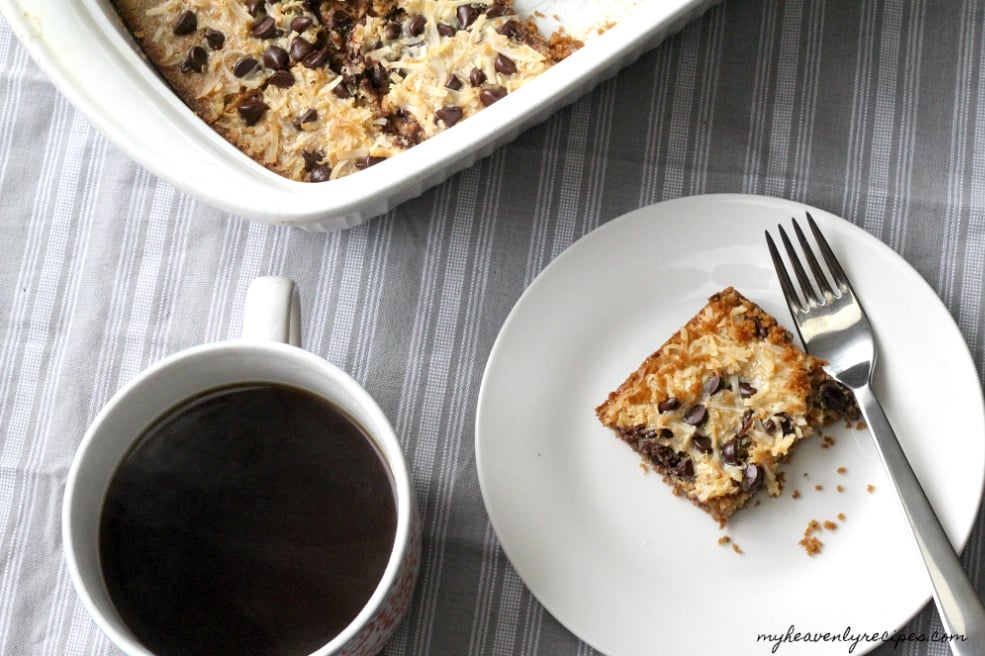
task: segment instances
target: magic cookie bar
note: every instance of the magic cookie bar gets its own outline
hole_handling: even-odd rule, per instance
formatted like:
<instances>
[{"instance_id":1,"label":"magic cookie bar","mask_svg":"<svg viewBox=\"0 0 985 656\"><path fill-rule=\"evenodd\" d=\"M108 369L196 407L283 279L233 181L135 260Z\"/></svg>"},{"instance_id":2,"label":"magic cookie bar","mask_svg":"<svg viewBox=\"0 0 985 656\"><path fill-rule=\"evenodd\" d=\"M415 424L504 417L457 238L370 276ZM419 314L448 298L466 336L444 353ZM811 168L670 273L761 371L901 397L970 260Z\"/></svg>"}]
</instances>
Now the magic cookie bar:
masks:
<instances>
[{"instance_id":1,"label":"magic cookie bar","mask_svg":"<svg viewBox=\"0 0 985 656\"><path fill-rule=\"evenodd\" d=\"M516 90L578 46L577 42L557 36L547 42L528 21L518 18L508 0L495 0L489 3L454 0L115 0L118 10L150 60L178 94L206 123L254 160L289 179L318 182L338 178L374 164L451 127Z\"/></svg>"},{"instance_id":2,"label":"magic cookie bar","mask_svg":"<svg viewBox=\"0 0 985 656\"><path fill-rule=\"evenodd\" d=\"M789 333L775 319L731 287L711 297L706 306L644 362L596 410L597 418L630 446L674 488L676 494L684 495L723 524L762 487L775 496L781 492L782 476L777 466L790 456L795 444L821 427L839 420L858 420L859 413L852 394L824 373L822 361L799 350Z\"/></svg>"}]
</instances>

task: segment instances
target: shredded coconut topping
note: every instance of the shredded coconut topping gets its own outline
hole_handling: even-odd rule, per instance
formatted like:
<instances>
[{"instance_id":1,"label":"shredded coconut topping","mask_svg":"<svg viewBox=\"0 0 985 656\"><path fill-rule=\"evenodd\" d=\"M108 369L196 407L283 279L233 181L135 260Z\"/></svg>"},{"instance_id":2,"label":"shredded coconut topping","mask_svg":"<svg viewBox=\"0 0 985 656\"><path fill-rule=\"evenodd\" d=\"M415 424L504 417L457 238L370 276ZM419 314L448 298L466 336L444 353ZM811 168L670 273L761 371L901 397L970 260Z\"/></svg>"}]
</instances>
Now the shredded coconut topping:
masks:
<instances>
[{"instance_id":1,"label":"shredded coconut topping","mask_svg":"<svg viewBox=\"0 0 985 656\"><path fill-rule=\"evenodd\" d=\"M601 423L612 428L637 451L649 458L676 488L722 521L746 502L758 489L765 488L772 496L781 493L783 479L777 465L790 455L795 443L836 418L855 415L858 411L849 395L823 373L823 363L793 345L790 335L775 320L731 288L713 296L707 305L650 357L596 410Z\"/></svg>"},{"instance_id":2,"label":"shredded coconut topping","mask_svg":"<svg viewBox=\"0 0 985 656\"><path fill-rule=\"evenodd\" d=\"M152 61L180 95L207 123L253 159L281 174L299 180L335 179L369 166L454 126L543 73L562 56L503 0L490 4L455 0L119 0L120 11ZM182 20L194 22L194 30L176 28Z\"/></svg>"}]
</instances>

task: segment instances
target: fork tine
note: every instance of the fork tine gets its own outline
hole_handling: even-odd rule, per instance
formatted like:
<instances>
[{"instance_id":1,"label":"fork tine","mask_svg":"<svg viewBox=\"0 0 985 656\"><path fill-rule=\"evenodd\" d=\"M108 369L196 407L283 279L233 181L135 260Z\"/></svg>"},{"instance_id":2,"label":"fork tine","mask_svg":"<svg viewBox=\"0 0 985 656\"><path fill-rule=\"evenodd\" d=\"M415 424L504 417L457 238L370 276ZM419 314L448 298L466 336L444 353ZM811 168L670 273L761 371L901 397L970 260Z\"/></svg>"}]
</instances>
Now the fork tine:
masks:
<instances>
[{"instance_id":1,"label":"fork tine","mask_svg":"<svg viewBox=\"0 0 985 656\"><path fill-rule=\"evenodd\" d=\"M813 249L808 242L803 231L796 220L793 220L793 226L795 233L804 255L813 274L815 283L826 300L831 300L835 294L829 283L827 278L816 257Z\"/></svg>"},{"instance_id":2,"label":"fork tine","mask_svg":"<svg viewBox=\"0 0 985 656\"><path fill-rule=\"evenodd\" d=\"M850 288L851 286L847 276L841 266L828 243L810 213L806 212L807 221L811 231L832 276L832 278L836 285L843 290Z\"/></svg>"},{"instance_id":3,"label":"fork tine","mask_svg":"<svg viewBox=\"0 0 985 656\"><path fill-rule=\"evenodd\" d=\"M800 285L802 294L804 299L808 305L817 305L821 302L817 295L797 254L792 243L783 227L778 225L779 233L796 276Z\"/></svg>"},{"instance_id":4,"label":"fork tine","mask_svg":"<svg viewBox=\"0 0 985 656\"><path fill-rule=\"evenodd\" d=\"M783 294L791 310L795 312L801 312L805 311L805 306L801 301L799 296L790 278L774 241L768 230L764 232L775 270L779 279Z\"/></svg>"}]
</instances>

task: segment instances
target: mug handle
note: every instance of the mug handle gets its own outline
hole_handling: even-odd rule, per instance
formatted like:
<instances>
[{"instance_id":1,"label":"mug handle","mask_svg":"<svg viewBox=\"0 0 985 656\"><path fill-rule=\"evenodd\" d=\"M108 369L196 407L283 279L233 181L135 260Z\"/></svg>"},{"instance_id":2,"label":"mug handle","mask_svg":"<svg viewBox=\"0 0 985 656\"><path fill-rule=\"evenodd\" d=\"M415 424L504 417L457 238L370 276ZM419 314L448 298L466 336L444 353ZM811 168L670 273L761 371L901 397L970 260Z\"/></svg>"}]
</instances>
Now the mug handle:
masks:
<instances>
[{"instance_id":1,"label":"mug handle","mask_svg":"<svg viewBox=\"0 0 985 656\"><path fill-rule=\"evenodd\" d=\"M257 277L252 281L247 292L244 307L242 338L249 340L277 341L297 346L301 345L301 321L299 295L296 284L290 278L274 276Z\"/></svg>"}]
</instances>

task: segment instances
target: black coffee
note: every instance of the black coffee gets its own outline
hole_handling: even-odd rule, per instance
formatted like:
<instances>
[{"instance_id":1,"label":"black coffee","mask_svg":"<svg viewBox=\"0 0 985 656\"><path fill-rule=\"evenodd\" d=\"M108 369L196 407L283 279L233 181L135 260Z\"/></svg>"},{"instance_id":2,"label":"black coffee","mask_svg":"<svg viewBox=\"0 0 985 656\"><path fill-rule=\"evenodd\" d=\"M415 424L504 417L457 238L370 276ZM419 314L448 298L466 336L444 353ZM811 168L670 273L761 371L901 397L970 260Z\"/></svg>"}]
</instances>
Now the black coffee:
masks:
<instances>
[{"instance_id":1,"label":"black coffee","mask_svg":"<svg viewBox=\"0 0 985 656\"><path fill-rule=\"evenodd\" d=\"M390 472L376 446L344 412L317 396L292 387L260 384L228 387L209 392L170 411L144 433L113 476L104 505L100 536L101 560L107 588L120 616L147 648L159 655L306 655L333 639L358 613L378 585L395 541L396 504Z\"/></svg>"}]
</instances>

